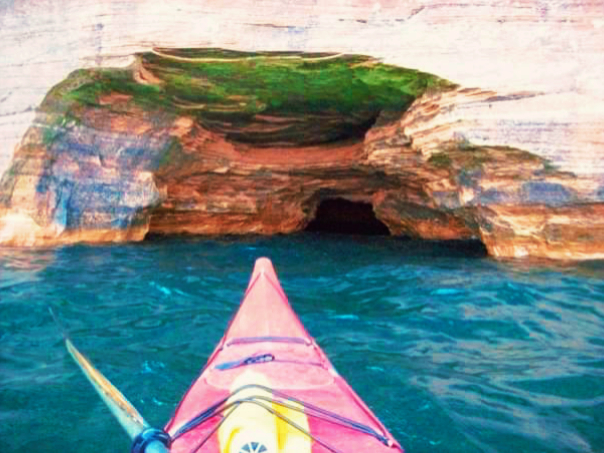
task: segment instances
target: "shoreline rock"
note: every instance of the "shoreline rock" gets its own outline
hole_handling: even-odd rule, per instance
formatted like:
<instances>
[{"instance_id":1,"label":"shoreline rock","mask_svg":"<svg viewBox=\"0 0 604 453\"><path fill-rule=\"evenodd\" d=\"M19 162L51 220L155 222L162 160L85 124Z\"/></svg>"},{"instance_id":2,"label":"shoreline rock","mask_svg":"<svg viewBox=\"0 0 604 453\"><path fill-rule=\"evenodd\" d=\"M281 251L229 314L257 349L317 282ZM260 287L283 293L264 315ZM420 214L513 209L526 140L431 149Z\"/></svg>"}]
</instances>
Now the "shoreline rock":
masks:
<instances>
[{"instance_id":1,"label":"shoreline rock","mask_svg":"<svg viewBox=\"0 0 604 453\"><path fill-rule=\"evenodd\" d=\"M544 158L497 141L501 135L494 118L483 115L494 107L500 113L539 93L500 93L456 86L427 74L381 65L366 57L296 54L301 61L279 54L227 55L253 72L258 60L264 64L261 85L288 74L264 61L270 57L310 84L314 68L350 78L362 101L357 112L332 86L329 98L317 102L320 90L293 105L256 98L253 89L238 93L236 84L216 85L230 69L219 50L213 49L217 74L198 64L211 56L191 55L191 50L173 54L167 66L161 66L163 55L139 56L136 64L126 70L77 71L50 91L0 184L0 244L23 246L139 241L147 234L276 234L300 231L313 219L321 201L338 198L372 204L375 215L393 234L433 240L481 239L491 256L501 258L604 259L604 182L597 176L561 171ZM394 71L395 76L414 77L423 85L405 85L416 98L388 104L393 84L385 75ZM378 106L369 88L383 94ZM363 85L354 78L359 64L363 69L360 75ZM309 114L304 105L315 105Z\"/></svg>"}]
</instances>

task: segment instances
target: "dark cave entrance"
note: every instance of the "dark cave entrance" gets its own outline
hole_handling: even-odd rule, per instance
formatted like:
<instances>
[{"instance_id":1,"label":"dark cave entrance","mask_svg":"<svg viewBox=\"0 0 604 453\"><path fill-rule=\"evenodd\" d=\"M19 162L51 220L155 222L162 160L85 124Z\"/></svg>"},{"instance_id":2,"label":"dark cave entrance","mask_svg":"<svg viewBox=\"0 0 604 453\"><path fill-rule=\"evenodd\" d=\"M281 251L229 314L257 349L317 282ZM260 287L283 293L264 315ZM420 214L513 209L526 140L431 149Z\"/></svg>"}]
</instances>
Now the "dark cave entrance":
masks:
<instances>
[{"instance_id":1,"label":"dark cave entrance","mask_svg":"<svg viewBox=\"0 0 604 453\"><path fill-rule=\"evenodd\" d=\"M334 198L321 201L317 208L314 219L306 226L305 231L314 232L344 234L358 235L381 236L391 235L386 225L376 218L371 203L359 202L354 202L340 198Z\"/></svg>"}]
</instances>

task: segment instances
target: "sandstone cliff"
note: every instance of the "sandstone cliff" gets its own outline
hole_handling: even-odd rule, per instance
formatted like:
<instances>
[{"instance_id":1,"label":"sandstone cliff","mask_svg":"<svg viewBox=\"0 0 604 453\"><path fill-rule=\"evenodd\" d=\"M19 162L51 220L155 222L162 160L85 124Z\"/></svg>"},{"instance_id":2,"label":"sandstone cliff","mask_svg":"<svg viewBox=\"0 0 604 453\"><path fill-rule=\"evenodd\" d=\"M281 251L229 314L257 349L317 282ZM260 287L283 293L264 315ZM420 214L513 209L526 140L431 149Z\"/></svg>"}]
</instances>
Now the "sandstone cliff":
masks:
<instances>
[{"instance_id":1,"label":"sandstone cliff","mask_svg":"<svg viewBox=\"0 0 604 453\"><path fill-rule=\"evenodd\" d=\"M392 234L431 239L481 239L491 255L499 257L533 256L565 259L604 258L604 184L600 178L589 173L562 171L545 157L511 146L509 134L497 142L497 119L520 98L529 102L538 93L524 92L503 93L458 87L432 75L383 64L369 57L333 54L303 54L295 52L244 53L214 49L160 49L140 54L128 69L79 70L49 91L0 184L0 244L25 245L140 240L149 232L206 234L285 233L301 230L312 220L321 201L338 198L368 203Z\"/></svg>"}]
</instances>

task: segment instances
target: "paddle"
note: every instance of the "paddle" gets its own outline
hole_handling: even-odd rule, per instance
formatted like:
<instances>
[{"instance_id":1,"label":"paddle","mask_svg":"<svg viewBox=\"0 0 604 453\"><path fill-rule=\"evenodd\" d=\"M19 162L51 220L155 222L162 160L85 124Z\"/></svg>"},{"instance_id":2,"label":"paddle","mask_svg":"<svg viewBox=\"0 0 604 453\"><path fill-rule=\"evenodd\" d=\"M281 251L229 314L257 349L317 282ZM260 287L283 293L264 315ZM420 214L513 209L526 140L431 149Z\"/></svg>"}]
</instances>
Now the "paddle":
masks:
<instances>
[{"instance_id":1,"label":"paddle","mask_svg":"<svg viewBox=\"0 0 604 453\"><path fill-rule=\"evenodd\" d=\"M52 316L62 333L67 350L73 359L121 425L133 441L132 452L143 453L169 453L170 438L165 432L152 428L134 407L116 387L92 365L92 364L73 344L51 308L48 308Z\"/></svg>"}]
</instances>

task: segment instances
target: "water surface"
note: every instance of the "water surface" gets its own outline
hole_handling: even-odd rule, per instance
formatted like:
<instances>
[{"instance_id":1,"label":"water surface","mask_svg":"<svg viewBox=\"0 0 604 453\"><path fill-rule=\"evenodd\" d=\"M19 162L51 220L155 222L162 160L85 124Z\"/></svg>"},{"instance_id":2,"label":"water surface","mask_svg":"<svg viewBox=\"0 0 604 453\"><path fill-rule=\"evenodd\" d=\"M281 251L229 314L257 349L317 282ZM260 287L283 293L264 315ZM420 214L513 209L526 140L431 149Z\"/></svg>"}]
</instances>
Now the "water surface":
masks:
<instances>
[{"instance_id":1,"label":"water surface","mask_svg":"<svg viewBox=\"0 0 604 453\"><path fill-rule=\"evenodd\" d=\"M79 347L130 398L151 424L163 425L219 340L244 291L256 257L270 256L293 306L338 369L409 452L604 452L604 261L577 264L498 262L462 247L377 237L303 235L284 237L211 240L173 239L117 246L73 246L50 250L0 249L0 434L3 452L40 452L129 451L129 442L67 354L47 308L53 305Z\"/></svg>"}]
</instances>

